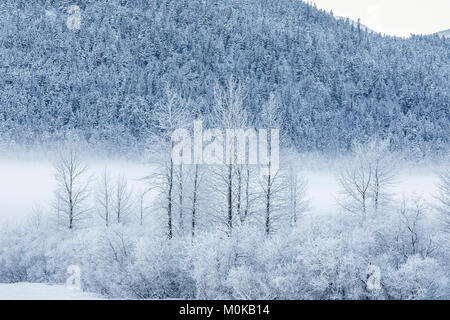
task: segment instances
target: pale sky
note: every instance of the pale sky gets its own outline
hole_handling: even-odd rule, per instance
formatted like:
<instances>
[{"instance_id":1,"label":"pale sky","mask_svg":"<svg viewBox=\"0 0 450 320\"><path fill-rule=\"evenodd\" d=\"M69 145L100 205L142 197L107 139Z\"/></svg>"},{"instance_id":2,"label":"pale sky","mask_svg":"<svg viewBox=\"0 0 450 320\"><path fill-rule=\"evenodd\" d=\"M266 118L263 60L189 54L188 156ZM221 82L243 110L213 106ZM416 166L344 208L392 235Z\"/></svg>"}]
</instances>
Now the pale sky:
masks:
<instances>
[{"instance_id":1,"label":"pale sky","mask_svg":"<svg viewBox=\"0 0 450 320\"><path fill-rule=\"evenodd\" d=\"M349 17L356 22L360 17L362 24L375 31L390 35L403 36L410 36L411 33L416 34L429 34L445 30L450 29L450 0L310 0L317 5L317 7L328 11L332 10L335 16Z\"/></svg>"}]
</instances>

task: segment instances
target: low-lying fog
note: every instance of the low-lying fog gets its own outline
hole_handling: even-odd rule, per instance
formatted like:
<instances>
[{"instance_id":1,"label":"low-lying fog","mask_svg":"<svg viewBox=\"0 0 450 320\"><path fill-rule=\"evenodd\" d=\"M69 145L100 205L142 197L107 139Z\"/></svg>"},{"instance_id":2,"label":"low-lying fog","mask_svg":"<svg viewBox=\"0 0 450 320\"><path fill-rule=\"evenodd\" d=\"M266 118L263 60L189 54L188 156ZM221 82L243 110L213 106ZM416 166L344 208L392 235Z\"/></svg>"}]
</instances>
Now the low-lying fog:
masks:
<instances>
[{"instance_id":1,"label":"low-lying fog","mask_svg":"<svg viewBox=\"0 0 450 320\"><path fill-rule=\"evenodd\" d=\"M0 158L0 225L17 222L26 218L38 208L45 214L51 214L50 205L54 197L55 181L52 161L43 157L16 157ZM340 210L336 202L336 197L339 193L338 172L339 164L335 163L331 166L328 161L309 160L306 162L302 161L305 165L302 175L307 179L308 185L307 191L311 207L310 214L320 214ZM422 195L425 199L431 202L436 191L437 175L439 168L431 165L410 165L400 167L398 175L398 183L394 190L396 199L400 199L404 196L408 196L414 193ZM106 167L112 177L122 174L126 176L129 184L135 190L143 189L146 185L139 179L149 174L152 168L151 164L122 160L98 159L87 161L91 173L99 177Z\"/></svg>"}]
</instances>

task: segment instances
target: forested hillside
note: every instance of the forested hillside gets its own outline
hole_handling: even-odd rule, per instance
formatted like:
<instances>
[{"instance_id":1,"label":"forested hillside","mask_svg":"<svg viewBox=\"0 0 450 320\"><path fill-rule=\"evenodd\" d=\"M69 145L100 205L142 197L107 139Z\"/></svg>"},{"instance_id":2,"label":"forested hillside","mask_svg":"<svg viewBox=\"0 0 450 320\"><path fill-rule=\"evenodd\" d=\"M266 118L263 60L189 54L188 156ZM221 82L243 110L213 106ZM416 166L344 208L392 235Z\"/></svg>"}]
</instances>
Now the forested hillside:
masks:
<instances>
[{"instance_id":1,"label":"forested hillside","mask_svg":"<svg viewBox=\"0 0 450 320\"><path fill-rule=\"evenodd\" d=\"M283 129L299 151L347 151L354 140L366 141L369 137L390 138L392 149L414 152L421 156L444 154L449 151L450 121L450 40L436 36L415 36L403 39L369 33L348 21L335 19L332 15L295 0L168 0L134 1L119 0L85 1L81 5L81 26L79 30L70 30L66 25L68 14L65 9L74 1L42 1L6 0L0 2L0 136L3 147L13 143L28 144L56 141L74 134L93 144L104 143L119 146L139 146L152 130L152 109L162 98L165 84L181 92L194 109L206 114L213 106L213 88L216 83L222 84L232 74L246 90L245 108L253 113L256 128L259 121L261 106L271 93L275 94L283 109Z\"/></svg>"}]
</instances>

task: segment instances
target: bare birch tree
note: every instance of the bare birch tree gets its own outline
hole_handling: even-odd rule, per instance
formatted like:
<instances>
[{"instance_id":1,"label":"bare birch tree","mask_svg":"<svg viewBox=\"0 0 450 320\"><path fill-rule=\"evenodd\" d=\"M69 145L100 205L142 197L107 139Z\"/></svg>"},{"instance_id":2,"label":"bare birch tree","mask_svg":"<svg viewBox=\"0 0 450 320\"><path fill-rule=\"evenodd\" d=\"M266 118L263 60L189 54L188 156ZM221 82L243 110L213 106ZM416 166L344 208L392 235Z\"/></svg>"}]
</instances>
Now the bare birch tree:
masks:
<instances>
[{"instance_id":1,"label":"bare birch tree","mask_svg":"<svg viewBox=\"0 0 450 320\"><path fill-rule=\"evenodd\" d=\"M373 172L373 179L371 185L372 200L374 212L377 213L381 209L386 207L389 203L391 199L391 188L396 184L397 164L396 160L389 151L389 143L388 139L383 140L373 139L367 145L367 147L359 150L360 154L359 156L365 156L371 164Z\"/></svg>"},{"instance_id":2,"label":"bare birch tree","mask_svg":"<svg viewBox=\"0 0 450 320\"><path fill-rule=\"evenodd\" d=\"M123 223L128 216L132 213L133 207L133 191L129 188L128 183L124 175L119 175L117 178L114 191L113 202L113 208L117 223Z\"/></svg>"},{"instance_id":3,"label":"bare birch tree","mask_svg":"<svg viewBox=\"0 0 450 320\"><path fill-rule=\"evenodd\" d=\"M178 167L178 178L177 176L178 182L178 201L179 221L179 225L180 233L183 234L184 232L184 214L183 216L184 210L184 202L185 194L184 196L185 173L183 169L184 167L183 163L181 163Z\"/></svg>"},{"instance_id":4,"label":"bare birch tree","mask_svg":"<svg viewBox=\"0 0 450 320\"><path fill-rule=\"evenodd\" d=\"M112 210L113 198L113 193L111 180L106 168L105 168L99 180L95 196L95 199L99 208L98 213L100 217L105 223L107 228L110 224L111 214Z\"/></svg>"},{"instance_id":5,"label":"bare birch tree","mask_svg":"<svg viewBox=\"0 0 450 320\"><path fill-rule=\"evenodd\" d=\"M388 204L390 200L390 191L396 182L396 173L397 169L395 160L389 152L388 148L389 144L387 140L372 140L365 144L354 144L353 149L354 159L347 164L343 170L339 179L342 190L342 198L337 201L345 210L354 214L362 215L363 222L370 211L375 213Z\"/></svg>"},{"instance_id":6,"label":"bare birch tree","mask_svg":"<svg viewBox=\"0 0 450 320\"><path fill-rule=\"evenodd\" d=\"M158 160L159 166L156 172L144 178L153 186L157 187L162 195L165 197L162 206L167 215L167 237L172 240L174 232L174 210L176 203L176 195L175 191L177 179L176 170L172 155L172 151L174 144L171 138L174 131L178 129L186 127L190 118L190 115L186 106L186 101L184 101L179 93L167 86L165 87L165 101L157 104L153 112L152 117L155 125L156 131L151 140L152 146ZM180 198L183 203L183 194L181 191ZM180 180L181 185L179 185L183 190L182 180ZM183 211L180 211L181 216Z\"/></svg>"},{"instance_id":7,"label":"bare birch tree","mask_svg":"<svg viewBox=\"0 0 450 320\"><path fill-rule=\"evenodd\" d=\"M265 174L262 180L262 188L264 201L265 221L264 223L266 235L269 235L272 231L273 214L275 210L275 199L283 189L283 184L280 184L281 179L279 168L279 164L274 164L272 153L280 151L275 149L280 147L278 146L273 145L274 142L279 144L279 138L274 140L272 129L279 130L279 108L275 98L274 94L271 94L267 102L263 106L261 117L262 117L262 123L266 129L268 137L269 142L265 141L267 145L267 155L262 156L264 151L260 150L260 163L263 157L267 159L267 167L265 171ZM261 148L261 140L259 145ZM274 165L278 166L275 169ZM260 134L260 140L262 137Z\"/></svg>"},{"instance_id":8,"label":"bare birch tree","mask_svg":"<svg viewBox=\"0 0 450 320\"><path fill-rule=\"evenodd\" d=\"M72 148L68 150L60 153L57 161L54 166L55 170L55 177L57 184L57 188L55 192L56 200L59 205L59 211L61 214L66 216L67 228L71 230L78 226L80 222L88 217L90 210L87 203L89 192L90 177L88 175L88 167L82 160L78 152Z\"/></svg>"},{"instance_id":9,"label":"bare birch tree","mask_svg":"<svg viewBox=\"0 0 450 320\"><path fill-rule=\"evenodd\" d=\"M405 198L403 201L399 211L401 231L403 231L404 241L407 245L402 247L405 256L419 254L423 257L426 257L433 253L437 248L437 244L434 238L434 234L428 230L426 224L429 207L422 197L415 195L414 194L410 200L411 204Z\"/></svg>"},{"instance_id":10,"label":"bare birch tree","mask_svg":"<svg viewBox=\"0 0 450 320\"><path fill-rule=\"evenodd\" d=\"M200 221L200 217L199 213L201 212L205 213L206 209L205 202L210 199L208 192L208 187L205 183L205 177L210 172L200 165L198 164L192 166L191 174L189 175L190 179L190 186L191 186L189 199L191 204L190 211L191 215L190 220L190 231L191 237L195 237L199 226L201 222L206 223L209 221Z\"/></svg>"},{"instance_id":11,"label":"bare birch tree","mask_svg":"<svg viewBox=\"0 0 450 320\"><path fill-rule=\"evenodd\" d=\"M298 165L294 161L289 164L288 180L289 188L289 206L291 225L296 227L298 219L300 215L308 210L309 206L309 202L306 197L307 187L307 183L305 179L299 175Z\"/></svg>"},{"instance_id":12,"label":"bare birch tree","mask_svg":"<svg viewBox=\"0 0 450 320\"><path fill-rule=\"evenodd\" d=\"M215 106L211 121L215 127L227 130L241 129L246 127L248 116L243 106L243 102L245 98L242 88L231 75L226 84L226 88L222 88L217 85L214 90ZM225 184L226 208L227 215L226 220L228 234L231 234L233 229L235 196L238 200L237 208L241 209L242 191L242 178L239 182L237 191L235 191L235 181L236 169L238 165L236 162L236 148L233 147L235 142L233 137L226 140L227 146L225 151L226 165L226 170L216 170L221 177L218 181L222 180Z\"/></svg>"},{"instance_id":13,"label":"bare birch tree","mask_svg":"<svg viewBox=\"0 0 450 320\"><path fill-rule=\"evenodd\" d=\"M139 223L142 227L144 224L144 219L146 215L147 206L145 204L145 198L148 194L153 188L150 187L143 190L139 193Z\"/></svg>"},{"instance_id":14,"label":"bare birch tree","mask_svg":"<svg viewBox=\"0 0 450 320\"><path fill-rule=\"evenodd\" d=\"M359 158L352 164L344 168L339 181L342 188L342 193L343 199L338 201L342 208L351 213L358 215L362 215L362 220L364 221L366 217L369 198L370 196L370 188L372 180L373 170L371 164L366 161L365 159Z\"/></svg>"},{"instance_id":15,"label":"bare birch tree","mask_svg":"<svg viewBox=\"0 0 450 320\"><path fill-rule=\"evenodd\" d=\"M193 183L193 195L192 200L191 221L191 236L193 237L195 236L196 226L196 221L198 202L198 195L199 175L199 164L195 165Z\"/></svg>"}]
</instances>

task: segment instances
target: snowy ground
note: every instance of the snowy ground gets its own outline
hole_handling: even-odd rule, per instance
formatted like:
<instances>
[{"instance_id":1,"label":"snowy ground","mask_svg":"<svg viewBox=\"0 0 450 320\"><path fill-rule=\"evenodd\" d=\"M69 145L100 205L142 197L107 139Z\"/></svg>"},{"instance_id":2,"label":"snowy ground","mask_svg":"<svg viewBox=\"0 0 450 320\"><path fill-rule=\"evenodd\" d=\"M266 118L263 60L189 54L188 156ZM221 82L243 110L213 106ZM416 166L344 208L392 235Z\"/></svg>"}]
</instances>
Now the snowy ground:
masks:
<instances>
[{"instance_id":1,"label":"snowy ground","mask_svg":"<svg viewBox=\"0 0 450 320\"><path fill-rule=\"evenodd\" d=\"M52 285L33 283L17 283L13 284L0 284L0 300L97 300L102 298L95 294L82 292L75 290L71 290L62 285Z\"/></svg>"}]
</instances>

